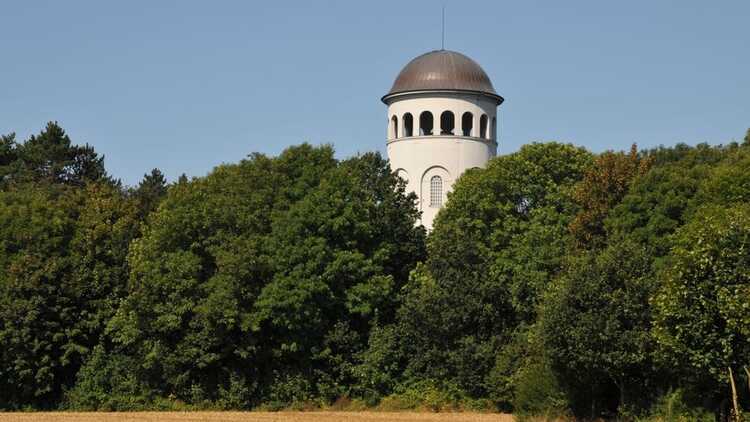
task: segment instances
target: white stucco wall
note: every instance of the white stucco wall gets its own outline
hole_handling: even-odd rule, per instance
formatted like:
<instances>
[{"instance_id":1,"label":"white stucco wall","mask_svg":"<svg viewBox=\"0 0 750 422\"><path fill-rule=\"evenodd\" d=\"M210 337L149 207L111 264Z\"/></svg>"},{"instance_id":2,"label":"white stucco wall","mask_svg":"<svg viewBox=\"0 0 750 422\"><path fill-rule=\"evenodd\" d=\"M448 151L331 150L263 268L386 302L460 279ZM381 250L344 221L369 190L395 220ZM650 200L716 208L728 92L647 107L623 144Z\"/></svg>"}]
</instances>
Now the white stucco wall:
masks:
<instances>
[{"instance_id":1,"label":"white stucco wall","mask_svg":"<svg viewBox=\"0 0 750 422\"><path fill-rule=\"evenodd\" d=\"M452 188L454 182L465 170L476 167L484 167L490 158L495 157L497 150L496 134L493 130L492 122L496 115L497 106L495 100L477 94L431 93L420 93L401 96L390 100L388 111L388 132L387 153L392 169L407 181L407 191L414 191L419 198L418 208L422 213L422 223L429 231L440 208L430 205L430 179L437 174L443 179L443 206L447 199L446 195ZM454 135L440 135L440 116L445 110L454 112ZM433 135L419 136L419 116L424 111L430 111L433 116ZM473 113L473 128L470 136L462 136L462 116L467 111ZM413 137L403 137L403 115L411 112L414 121ZM482 114L488 115L486 139L480 138L480 120ZM393 117L397 117L399 137L394 137Z\"/></svg>"}]
</instances>

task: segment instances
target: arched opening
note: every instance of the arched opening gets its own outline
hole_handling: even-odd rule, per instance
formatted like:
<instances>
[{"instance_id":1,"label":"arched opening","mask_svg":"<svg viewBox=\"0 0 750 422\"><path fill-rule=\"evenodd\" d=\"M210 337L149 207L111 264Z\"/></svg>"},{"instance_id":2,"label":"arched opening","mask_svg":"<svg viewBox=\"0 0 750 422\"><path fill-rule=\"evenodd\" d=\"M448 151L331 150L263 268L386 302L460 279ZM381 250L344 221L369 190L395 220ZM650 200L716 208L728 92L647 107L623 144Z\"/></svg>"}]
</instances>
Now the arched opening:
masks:
<instances>
[{"instance_id":1,"label":"arched opening","mask_svg":"<svg viewBox=\"0 0 750 422\"><path fill-rule=\"evenodd\" d=\"M487 137L487 133L488 119L487 115L483 114L480 119L480 137L484 139L488 138Z\"/></svg>"},{"instance_id":2,"label":"arched opening","mask_svg":"<svg viewBox=\"0 0 750 422\"><path fill-rule=\"evenodd\" d=\"M424 136L433 135L433 116L431 112L425 111L420 114L420 135Z\"/></svg>"},{"instance_id":3,"label":"arched opening","mask_svg":"<svg viewBox=\"0 0 750 422\"><path fill-rule=\"evenodd\" d=\"M434 175L430 180L430 207L438 208L442 206L442 179L439 175Z\"/></svg>"},{"instance_id":4,"label":"arched opening","mask_svg":"<svg viewBox=\"0 0 750 422\"><path fill-rule=\"evenodd\" d=\"M409 137L413 136L413 116L409 113L405 113L403 116L402 120L403 130L403 136L405 137Z\"/></svg>"},{"instance_id":5,"label":"arched opening","mask_svg":"<svg viewBox=\"0 0 750 422\"><path fill-rule=\"evenodd\" d=\"M391 131L390 135L391 139L397 139L398 137L398 118L394 115L391 120Z\"/></svg>"},{"instance_id":6,"label":"arched opening","mask_svg":"<svg viewBox=\"0 0 750 422\"><path fill-rule=\"evenodd\" d=\"M497 124L496 117L493 117L492 122L490 136L491 134L491 139L497 139Z\"/></svg>"},{"instance_id":7,"label":"arched opening","mask_svg":"<svg viewBox=\"0 0 750 422\"><path fill-rule=\"evenodd\" d=\"M396 175L402 179L403 179L404 182L408 184L409 180L409 176L407 171L403 169L397 169L396 171Z\"/></svg>"},{"instance_id":8,"label":"arched opening","mask_svg":"<svg viewBox=\"0 0 750 422\"><path fill-rule=\"evenodd\" d=\"M449 111L444 111L441 115L440 119L441 121L440 125L441 129L440 134L443 135L453 135L455 126L455 120L453 112Z\"/></svg>"},{"instance_id":9,"label":"arched opening","mask_svg":"<svg viewBox=\"0 0 750 422\"><path fill-rule=\"evenodd\" d=\"M465 112L462 117L462 132L463 136L472 136L473 122L473 114L470 112Z\"/></svg>"}]
</instances>

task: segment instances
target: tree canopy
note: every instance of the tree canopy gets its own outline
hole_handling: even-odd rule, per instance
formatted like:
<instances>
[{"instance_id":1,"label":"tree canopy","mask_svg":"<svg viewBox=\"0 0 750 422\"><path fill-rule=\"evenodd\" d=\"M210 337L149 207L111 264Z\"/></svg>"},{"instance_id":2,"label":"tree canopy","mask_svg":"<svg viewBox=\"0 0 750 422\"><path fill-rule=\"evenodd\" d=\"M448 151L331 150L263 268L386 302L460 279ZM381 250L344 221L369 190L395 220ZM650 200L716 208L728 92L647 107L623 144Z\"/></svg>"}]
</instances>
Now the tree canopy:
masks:
<instances>
[{"instance_id":1,"label":"tree canopy","mask_svg":"<svg viewBox=\"0 0 750 422\"><path fill-rule=\"evenodd\" d=\"M464 173L454 185L429 234L419 223L416 200L378 152L337 159L331 146L297 145L274 156L254 153L237 162L220 165L203 177L182 176L170 183L158 168L150 170L136 186L125 186L106 172L104 159L89 144L77 145L56 122L50 122L41 133L21 142L12 134L0 136L0 409L87 409L91 410L305 408L378 406L384 409L488 409L530 414L635 420L708 420L728 414L730 368L738 386L747 385L750 343L750 130L743 143L686 145L596 153L564 142L535 142ZM739 393L740 408L750 408L750 391Z\"/></svg>"}]
</instances>

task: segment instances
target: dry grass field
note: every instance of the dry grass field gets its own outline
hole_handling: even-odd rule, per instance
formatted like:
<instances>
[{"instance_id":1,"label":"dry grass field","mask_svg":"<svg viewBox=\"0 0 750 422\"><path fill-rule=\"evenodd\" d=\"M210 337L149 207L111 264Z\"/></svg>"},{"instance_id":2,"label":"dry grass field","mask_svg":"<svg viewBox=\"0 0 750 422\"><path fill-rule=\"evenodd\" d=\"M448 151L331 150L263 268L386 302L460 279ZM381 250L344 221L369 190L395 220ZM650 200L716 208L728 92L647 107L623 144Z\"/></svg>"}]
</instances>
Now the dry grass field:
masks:
<instances>
[{"instance_id":1,"label":"dry grass field","mask_svg":"<svg viewBox=\"0 0 750 422\"><path fill-rule=\"evenodd\" d=\"M505 414L466 413L385 412L334 412L319 411L315 412L150 412L114 413L95 412L88 413L68 412L7 413L0 413L0 422L162 422L318 422L401 422L513 422L513 416Z\"/></svg>"}]
</instances>

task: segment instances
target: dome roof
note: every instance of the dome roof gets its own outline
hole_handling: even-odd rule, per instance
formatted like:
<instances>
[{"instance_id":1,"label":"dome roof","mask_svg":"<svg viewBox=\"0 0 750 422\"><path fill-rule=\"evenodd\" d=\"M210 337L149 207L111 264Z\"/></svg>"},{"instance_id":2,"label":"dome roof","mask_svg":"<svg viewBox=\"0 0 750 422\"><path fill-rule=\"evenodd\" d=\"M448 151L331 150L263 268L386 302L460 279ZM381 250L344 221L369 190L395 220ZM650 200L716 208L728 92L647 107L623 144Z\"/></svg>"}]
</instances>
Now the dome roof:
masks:
<instances>
[{"instance_id":1,"label":"dome roof","mask_svg":"<svg viewBox=\"0 0 750 422\"><path fill-rule=\"evenodd\" d=\"M496 100L500 104L504 99L497 94L488 76L480 66L470 58L458 52L446 50L435 50L419 56L410 61L401 71L397 77L390 91L381 99L385 102L389 98L397 94L415 91L468 91L483 94Z\"/></svg>"}]
</instances>

